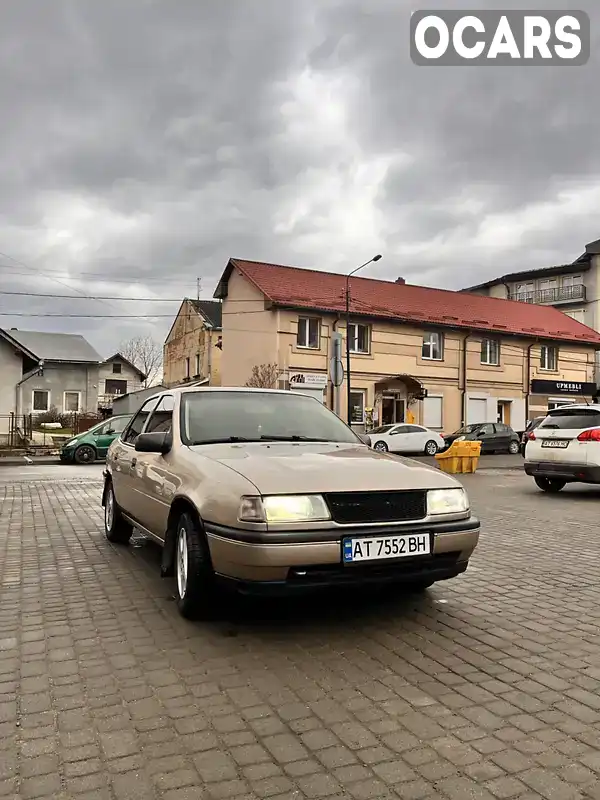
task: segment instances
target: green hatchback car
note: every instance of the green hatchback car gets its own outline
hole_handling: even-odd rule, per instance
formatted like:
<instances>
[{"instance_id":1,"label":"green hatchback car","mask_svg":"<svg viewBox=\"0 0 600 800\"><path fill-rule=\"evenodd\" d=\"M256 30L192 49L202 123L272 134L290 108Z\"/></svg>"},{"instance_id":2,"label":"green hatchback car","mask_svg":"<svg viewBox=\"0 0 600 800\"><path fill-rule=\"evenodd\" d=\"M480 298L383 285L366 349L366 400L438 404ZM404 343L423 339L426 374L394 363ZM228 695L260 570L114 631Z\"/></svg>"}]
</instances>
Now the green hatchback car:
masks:
<instances>
[{"instance_id":1,"label":"green hatchback car","mask_svg":"<svg viewBox=\"0 0 600 800\"><path fill-rule=\"evenodd\" d=\"M109 447L116 437L120 435L131 418L131 415L121 415L112 417L97 424L68 441L61 450L60 461L67 463L88 464L100 459L104 459Z\"/></svg>"}]
</instances>

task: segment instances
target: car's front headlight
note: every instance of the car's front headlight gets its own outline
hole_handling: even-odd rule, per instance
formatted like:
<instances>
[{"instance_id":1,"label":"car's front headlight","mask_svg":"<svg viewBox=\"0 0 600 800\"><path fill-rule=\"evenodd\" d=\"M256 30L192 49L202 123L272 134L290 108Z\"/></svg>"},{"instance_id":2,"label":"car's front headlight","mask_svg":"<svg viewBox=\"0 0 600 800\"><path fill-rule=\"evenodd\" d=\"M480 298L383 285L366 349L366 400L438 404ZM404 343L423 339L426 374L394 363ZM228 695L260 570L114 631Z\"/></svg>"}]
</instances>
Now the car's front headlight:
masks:
<instances>
[{"instance_id":1,"label":"car's front headlight","mask_svg":"<svg viewBox=\"0 0 600 800\"><path fill-rule=\"evenodd\" d=\"M469 510L469 503L467 494L463 488L454 488L450 489L429 490L427 494L427 515L433 515L463 513Z\"/></svg>"},{"instance_id":2,"label":"car's front headlight","mask_svg":"<svg viewBox=\"0 0 600 800\"><path fill-rule=\"evenodd\" d=\"M77 442L78 441L75 437L75 439L70 440L63 445L64 448L68 448L74 446Z\"/></svg>"},{"instance_id":3,"label":"car's front headlight","mask_svg":"<svg viewBox=\"0 0 600 800\"><path fill-rule=\"evenodd\" d=\"M281 523L312 522L330 520L330 514L323 497L319 495L272 495L264 497L250 496L242 497L238 518L242 522Z\"/></svg>"}]
</instances>

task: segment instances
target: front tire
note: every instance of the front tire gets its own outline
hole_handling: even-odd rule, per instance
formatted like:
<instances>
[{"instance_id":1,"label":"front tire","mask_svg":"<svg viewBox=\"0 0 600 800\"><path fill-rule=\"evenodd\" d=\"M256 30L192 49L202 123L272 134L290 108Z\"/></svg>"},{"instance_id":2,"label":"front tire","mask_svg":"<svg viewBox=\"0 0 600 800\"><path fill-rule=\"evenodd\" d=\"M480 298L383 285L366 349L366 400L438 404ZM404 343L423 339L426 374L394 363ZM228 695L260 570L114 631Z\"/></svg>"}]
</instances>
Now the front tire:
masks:
<instances>
[{"instance_id":1,"label":"front tire","mask_svg":"<svg viewBox=\"0 0 600 800\"><path fill-rule=\"evenodd\" d=\"M543 477L534 477L534 481L539 488L545 492L550 493L557 493L561 491L566 484L566 481L558 479Z\"/></svg>"},{"instance_id":2,"label":"front tire","mask_svg":"<svg viewBox=\"0 0 600 800\"><path fill-rule=\"evenodd\" d=\"M424 449L425 455L430 456L435 456L439 450L437 443L433 440L429 440L426 444Z\"/></svg>"},{"instance_id":3,"label":"front tire","mask_svg":"<svg viewBox=\"0 0 600 800\"><path fill-rule=\"evenodd\" d=\"M377 441L374 446L373 449L379 452L388 452L388 447L386 443L382 441Z\"/></svg>"},{"instance_id":4,"label":"front tire","mask_svg":"<svg viewBox=\"0 0 600 800\"><path fill-rule=\"evenodd\" d=\"M509 445L508 451L510 455L515 455L520 452L520 447L519 442L513 441L511 441Z\"/></svg>"},{"instance_id":5,"label":"front tire","mask_svg":"<svg viewBox=\"0 0 600 800\"><path fill-rule=\"evenodd\" d=\"M120 510L116 502L112 481L109 481L105 490L104 507L104 512L105 534L107 540L113 543L126 545L130 541L133 531L133 527L123 518Z\"/></svg>"},{"instance_id":6,"label":"front tire","mask_svg":"<svg viewBox=\"0 0 600 800\"><path fill-rule=\"evenodd\" d=\"M208 618L214 616L217 602L215 577L206 538L198 521L188 512L184 512L177 521L175 544L175 568L178 611L183 617L189 619Z\"/></svg>"},{"instance_id":7,"label":"front tire","mask_svg":"<svg viewBox=\"0 0 600 800\"><path fill-rule=\"evenodd\" d=\"M97 456L95 449L89 445L82 445L76 449L74 455L74 459L75 463L80 464L88 464L92 463L96 460Z\"/></svg>"}]
</instances>

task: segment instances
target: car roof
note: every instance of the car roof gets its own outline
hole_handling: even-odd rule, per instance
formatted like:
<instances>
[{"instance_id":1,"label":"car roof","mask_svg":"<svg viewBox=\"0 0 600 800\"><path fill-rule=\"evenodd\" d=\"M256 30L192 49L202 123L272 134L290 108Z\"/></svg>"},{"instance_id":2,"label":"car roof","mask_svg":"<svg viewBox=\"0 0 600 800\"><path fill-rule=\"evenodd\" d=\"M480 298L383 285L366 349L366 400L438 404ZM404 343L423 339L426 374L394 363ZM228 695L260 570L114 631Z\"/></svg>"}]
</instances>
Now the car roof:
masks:
<instances>
[{"instance_id":1,"label":"car roof","mask_svg":"<svg viewBox=\"0 0 600 800\"><path fill-rule=\"evenodd\" d=\"M248 393L260 393L283 394L293 396L303 395L300 390L292 390L272 389L257 387L195 387L191 386L189 387L178 387L171 389L165 389L158 392L149 399L163 394L182 395L190 393L214 393L223 392Z\"/></svg>"},{"instance_id":2,"label":"car roof","mask_svg":"<svg viewBox=\"0 0 600 800\"><path fill-rule=\"evenodd\" d=\"M600 404L575 404L567 403L562 406L558 406L552 410L548 411L548 415L558 411L561 411L566 408L578 410L592 409L600 413Z\"/></svg>"}]
</instances>

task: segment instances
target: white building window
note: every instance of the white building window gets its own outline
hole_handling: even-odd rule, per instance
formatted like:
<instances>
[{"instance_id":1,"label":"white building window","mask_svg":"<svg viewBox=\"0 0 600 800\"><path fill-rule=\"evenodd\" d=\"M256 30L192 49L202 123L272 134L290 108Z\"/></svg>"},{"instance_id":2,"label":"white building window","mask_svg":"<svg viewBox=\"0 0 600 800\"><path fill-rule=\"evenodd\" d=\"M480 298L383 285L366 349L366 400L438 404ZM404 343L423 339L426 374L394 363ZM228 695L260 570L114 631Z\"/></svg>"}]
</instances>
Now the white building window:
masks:
<instances>
[{"instance_id":1,"label":"white building window","mask_svg":"<svg viewBox=\"0 0 600 800\"><path fill-rule=\"evenodd\" d=\"M78 413L81 409L81 393L78 391L65 391L63 398L63 409L65 413Z\"/></svg>"},{"instance_id":2,"label":"white building window","mask_svg":"<svg viewBox=\"0 0 600 800\"><path fill-rule=\"evenodd\" d=\"M567 312L564 312L566 315L579 322L585 324L585 309L579 309L571 311Z\"/></svg>"},{"instance_id":3,"label":"white building window","mask_svg":"<svg viewBox=\"0 0 600 800\"><path fill-rule=\"evenodd\" d=\"M363 424L365 420L365 390L352 390L350 393L351 417L352 424Z\"/></svg>"},{"instance_id":4,"label":"white building window","mask_svg":"<svg viewBox=\"0 0 600 800\"><path fill-rule=\"evenodd\" d=\"M583 282L582 275L567 275L562 278L562 287L570 287L575 286L582 285Z\"/></svg>"},{"instance_id":5,"label":"white building window","mask_svg":"<svg viewBox=\"0 0 600 800\"><path fill-rule=\"evenodd\" d=\"M190 359L188 356L185 360L185 378L189 378L190 376Z\"/></svg>"},{"instance_id":6,"label":"white building window","mask_svg":"<svg viewBox=\"0 0 600 800\"><path fill-rule=\"evenodd\" d=\"M200 355L198 352L195 357L195 376L199 376L200 374Z\"/></svg>"},{"instance_id":7,"label":"white building window","mask_svg":"<svg viewBox=\"0 0 600 800\"><path fill-rule=\"evenodd\" d=\"M443 425L443 398L440 396L428 396L423 401L423 424L426 428L437 429L441 429Z\"/></svg>"},{"instance_id":8,"label":"white building window","mask_svg":"<svg viewBox=\"0 0 600 800\"><path fill-rule=\"evenodd\" d=\"M422 358L426 360L443 360L443 355L444 345L443 334L439 332L428 332L423 336L422 351Z\"/></svg>"},{"instance_id":9,"label":"white building window","mask_svg":"<svg viewBox=\"0 0 600 800\"><path fill-rule=\"evenodd\" d=\"M494 339L483 339L481 343L481 364L488 365L498 366L500 362L500 346L498 341Z\"/></svg>"},{"instance_id":10,"label":"white building window","mask_svg":"<svg viewBox=\"0 0 600 800\"><path fill-rule=\"evenodd\" d=\"M350 323L348 331L351 353L359 353L368 354L370 351L370 329L368 325Z\"/></svg>"},{"instance_id":11,"label":"white building window","mask_svg":"<svg viewBox=\"0 0 600 800\"><path fill-rule=\"evenodd\" d=\"M555 371L558 369L558 349L554 346L545 345L541 347L540 360L540 366L542 370Z\"/></svg>"},{"instance_id":12,"label":"white building window","mask_svg":"<svg viewBox=\"0 0 600 800\"><path fill-rule=\"evenodd\" d=\"M32 410L35 412L45 412L49 410L50 406L50 392L46 390L34 390L32 394Z\"/></svg>"},{"instance_id":13,"label":"white building window","mask_svg":"<svg viewBox=\"0 0 600 800\"><path fill-rule=\"evenodd\" d=\"M320 348L320 318L299 317L298 321L297 342L297 347L316 349Z\"/></svg>"}]
</instances>

